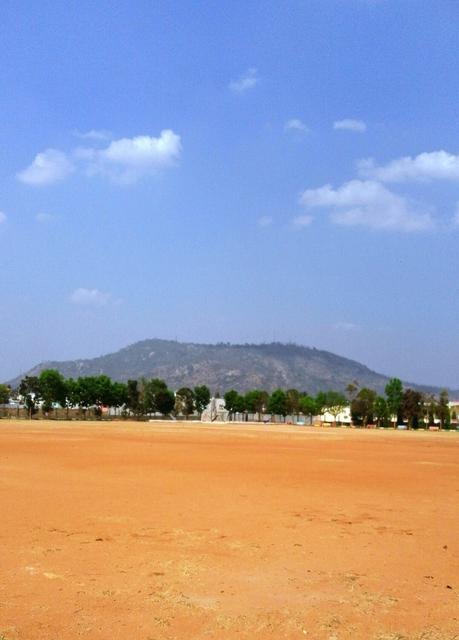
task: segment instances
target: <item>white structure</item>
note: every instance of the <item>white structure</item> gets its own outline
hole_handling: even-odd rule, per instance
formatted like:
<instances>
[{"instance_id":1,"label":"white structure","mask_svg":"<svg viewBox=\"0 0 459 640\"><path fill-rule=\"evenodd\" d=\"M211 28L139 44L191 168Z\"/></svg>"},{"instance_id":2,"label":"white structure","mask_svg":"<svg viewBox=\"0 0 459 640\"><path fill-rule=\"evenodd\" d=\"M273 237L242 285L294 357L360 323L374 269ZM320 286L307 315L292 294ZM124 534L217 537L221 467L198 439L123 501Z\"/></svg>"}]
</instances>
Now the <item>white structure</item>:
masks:
<instances>
[{"instance_id":1,"label":"white structure","mask_svg":"<svg viewBox=\"0 0 459 640\"><path fill-rule=\"evenodd\" d=\"M451 418L452 422L456 424L459 420L459 400L451 400L448 404L450 410Z\"/></svg>"},{"instance_id":2,"label":"white structure","mask_svg":"<svg viewBox=\"0 0 459 640\"><path fill-rule=\"evenodd\" d=\"M226 409L224 399L220 398L211 398L209 403L202 413L201 418L201 422L225 422L229 420L229 413ZM312 424L339 424L350 425L352 424L350 405L347 405L336 417L327 410L321 415L313 417ZM276 416L269 414L261 414L261 417L257 414L236 413L231 417L235 422L242 421L257 421L268 422L275 421ZM282 419L279 416L279 422L285 422L289 424L307 425L310 424L310 417L302 415L289 415Z\"/></svg>"},{"instance_id":3,"label":"white structure","mask_svg":"<svg viewBox=\"0 0 459 640\"><path fill-rule=\"evenodd\" d=\"M225 408L225 403L224 399L220 398L211 398L209 403L202 413L201 418L201 422L226 422L228 419L228 412Z\"/></svg>"},{"instance_id":4,"label":"white structure","mask_svg":"<svg viewBox=\"0 0 459 640\"><path fill-rule=\"evenodd\" d=\"M335 416L328 411L326 411L319 417L321 423L337 423L346 424L350 425L352 421L351 414L351 409L349 404L339 413L337 415L335 421Z\"/></svg>"}]
</instances>

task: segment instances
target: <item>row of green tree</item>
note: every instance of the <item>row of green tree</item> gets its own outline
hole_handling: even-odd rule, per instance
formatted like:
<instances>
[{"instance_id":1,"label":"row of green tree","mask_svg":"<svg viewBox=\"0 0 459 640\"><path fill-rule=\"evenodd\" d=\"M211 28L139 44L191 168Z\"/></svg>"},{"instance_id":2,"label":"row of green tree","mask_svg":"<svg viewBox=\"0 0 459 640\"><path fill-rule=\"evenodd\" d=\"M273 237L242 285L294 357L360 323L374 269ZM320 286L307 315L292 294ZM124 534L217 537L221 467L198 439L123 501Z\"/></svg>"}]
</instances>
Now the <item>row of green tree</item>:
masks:
<instances>
[{"instance_id":1,"label":"row of green tree","mask_svg":"<svg viewBox=\"0 0 459 640\"><path fill-rule=\"evenodd\" d=\"M448 427L454 415L450 415L447 391L441 391L438 397L408 388L404 389L401 381L393 377L385 387L385 395L379 395L372 389L359 387L357 382L349 383L345 393L334 391L320 392L313 396L295 389L277 389L270 394L263 390L251 390L243 394L233 389L224 394L225 406L231 418L238 414L257 415L260 421L264 413L284 417L288 416L305 415L312 421L312 417L327 412L337 421L339 414L350 405L353 424L365 426L374 422L379 426L388 426L407 422L410 429L439 421L441 427ZM208 386L200 385L193 388L184 387L173 393L162 379L140 380L130 380L126 383L113 381L106 375L80 377L67 379L55 369L48 369L41 372L39 376L26 376L15 391L4 385L0 385L0 404L7 404L11 398L20 398L31 418L41 408L43 414L49 416L57 406L68 410L78 408L86 416L90 410L98 417L102 414L103 407L110 407L117 411L138 417L155 414L189 416L195 413L201 414L210 401L210 392Z\"/></svg>"},{"instance_id":2,"label":"row of green tree","mask_svg":"<svg viewBox=\"0 0 459 640\"><path fill-rule=\"evenodd\" d=\"M283 416L303 414L310 417L328 412L336 421L340 413L350 405L351 416L353 424L364 426L374 423L380 426L389 426L406 422L411 429L426 425L435 425L437 420L442 428L449 426L452 418L448 404L449 400L447 391L441 391L438 397L408 388L404 389L401 381L397 378L392 378L385 387L385 395L379 395L372 389L359 387L357 382L351 382L346 389L346 394L335 391L319 392L315 397L295 389L284 390L278 389L270 395L266 391L254 390L241 394L234 390L229 391L224 395L225 405L231 416L246 412L260 415L265 413Z\"/></svg>"},{"instance_id":3,"label":"row of green tree","mask_svg":"<svg viewBox=\"0 0 459 640\"><path fill-rule=\"evenodd\" d=\"M109 407L137 417L159 413L165 415L174 413L188 417L196 411L200 414L210 401L210 390L204 385L197 386L193 389L181 388L174 394L162 379L140 380L130 380L126 383L113 381L106 375L80 377L76 379L70 378L66 379L55 369L42 370L39 376L26 376L15 391L4 385L0 385L0 404L6 404L12 399L20 400L27 410L29 417L37 413L40 407L44 415L49 416L59 407L66 409L68 414L71 409L78 408L86 416L90 410L97 416L101 416L103 407Z\"/></svg>"},{"instance_id":4,"label":"row of green tree","mask_svg":"<svg viewBox=\"0 0 459 640\"><path fill-rule=\"evenodd\" d=\"M311 418L315 415L319 415L328 410L335 418L350 403L343 393L333 391L319 392L316 396L312 396L305 392L301 392L296 389L283 390L278 388L270 394L263 390L251 390L242 394L233 389L224 394L225 406L231 418L238 414L257 414L259 419L264 413L284 417L302 414Z\"/></svg>"},{"instance_id":5,"label":"row of green tree","mask_svg":"<svg viewBox=\"0 0 459 640\"><path fill-rule=\"evenodd\" d=\"M456 413L450 413L448 392L444 390L440 392L438 396L409 388L404 389L401 381L396 378L392 378L385 387L385 396L381 396L371 389L365 388L359 389L356 383L349 384L347 390L350 400L351 414L353 423L365 425L375 422L379 426L387 426L391 421L394 425L406 422L409 428L416 428L427 425L433 426L438 423L441 428L449 427L452 419L457 419Z\"/></svg>"}]
</instances>

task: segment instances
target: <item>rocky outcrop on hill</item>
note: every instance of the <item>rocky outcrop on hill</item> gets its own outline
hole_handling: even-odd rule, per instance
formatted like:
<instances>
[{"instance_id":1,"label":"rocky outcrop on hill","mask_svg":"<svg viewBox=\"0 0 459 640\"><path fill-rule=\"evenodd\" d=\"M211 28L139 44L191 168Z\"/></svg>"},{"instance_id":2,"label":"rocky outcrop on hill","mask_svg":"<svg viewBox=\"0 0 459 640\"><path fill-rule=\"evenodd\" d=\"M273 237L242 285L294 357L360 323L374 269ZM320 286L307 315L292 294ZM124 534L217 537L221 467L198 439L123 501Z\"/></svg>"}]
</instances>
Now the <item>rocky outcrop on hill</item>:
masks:
<instances>
[{"instance_id":1,"label":"rocky outcrop on hill","mask_svg":"<svg viewBox=\"0 0 459 640\"><path fill-rule=\"evenodd\" d=\"M366 386L379 391L383 390L388 378L357 362L326 351L293 344L270 343L266 344L197 344L155 339L148 339L133 344L113 353L95 358L69 361L43 362L10 382L15 387L24 375L36 375L45 368L56 368L66 377L106 374L115 380L122 380L158 377L164 379L173 390L183 386L208 385L214 394L232 388L242 391L259 388L271 391L276 388L295 388L313 394L320 390L344 390L348 383L355 380L362 386ZM434 387L411 386L430 391L439 391Z\"/></svg>"}]
</instances>

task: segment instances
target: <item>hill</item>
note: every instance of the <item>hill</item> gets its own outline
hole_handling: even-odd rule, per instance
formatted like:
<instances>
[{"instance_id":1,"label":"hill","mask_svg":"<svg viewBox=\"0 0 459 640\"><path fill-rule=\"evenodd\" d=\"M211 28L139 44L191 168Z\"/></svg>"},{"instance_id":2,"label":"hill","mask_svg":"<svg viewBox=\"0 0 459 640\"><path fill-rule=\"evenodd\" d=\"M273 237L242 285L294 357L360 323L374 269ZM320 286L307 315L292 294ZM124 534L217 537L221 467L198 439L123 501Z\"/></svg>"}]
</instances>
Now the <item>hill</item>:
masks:
<instances>
[{"instance_id":1,"label":"hill","mask_svg":"<svg viewBox=\"0 0 459 640\"><path fill-rule=\"evenodd\" d=\"M45 368L56 368L66 377L106 374L115 380L122 380L158 377L164 379L173 390L183 386L208 385L213 392L224 392L232 387L242 392L257 387L271 391L276 388L294 388L311 393L326 389L344 390L348 383L355 380L362 386L366 386L382 392L389 377L377 373L357 362L326 351L293 344L272 343L268 344L195 344L156 339L147 339L123 348L116 352L95 358L69 361L53 361L41 363L10 382L15 387L25 375L37 375ZM411 384L413 388L436 392L438 388Z\"/></svg>"}]
</instances>

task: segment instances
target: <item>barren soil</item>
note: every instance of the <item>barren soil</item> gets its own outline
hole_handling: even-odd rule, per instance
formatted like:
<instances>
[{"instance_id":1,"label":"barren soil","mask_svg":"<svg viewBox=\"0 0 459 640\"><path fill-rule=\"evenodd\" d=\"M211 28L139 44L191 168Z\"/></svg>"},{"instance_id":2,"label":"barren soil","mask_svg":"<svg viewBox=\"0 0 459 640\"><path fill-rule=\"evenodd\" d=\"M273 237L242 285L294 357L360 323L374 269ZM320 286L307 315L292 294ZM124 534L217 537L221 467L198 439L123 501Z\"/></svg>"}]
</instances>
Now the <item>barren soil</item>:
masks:
<instances>
[{"instance_id":1,"label":"barren soil","mask_svg":"<svg viewBox=\"0 0 459 640\"><path fill-rule=\"evenodd\" d=\"M310 428L188 425L183 423L79 423L11 422L0 420L0 637L9 640L87 640L257 639L302 638L318 640L434 640L459 638L459 435L446 433L413 433Z\"/></svg>"}]
</instances>

